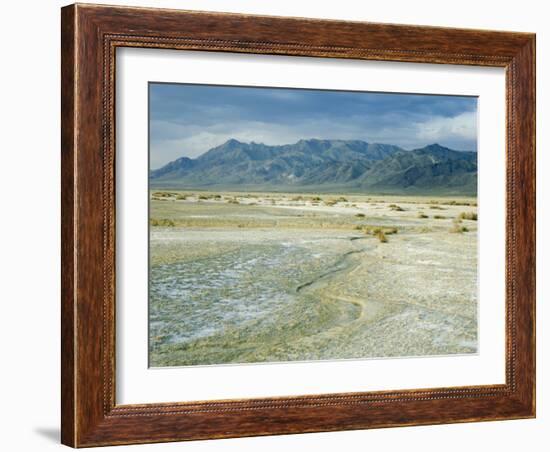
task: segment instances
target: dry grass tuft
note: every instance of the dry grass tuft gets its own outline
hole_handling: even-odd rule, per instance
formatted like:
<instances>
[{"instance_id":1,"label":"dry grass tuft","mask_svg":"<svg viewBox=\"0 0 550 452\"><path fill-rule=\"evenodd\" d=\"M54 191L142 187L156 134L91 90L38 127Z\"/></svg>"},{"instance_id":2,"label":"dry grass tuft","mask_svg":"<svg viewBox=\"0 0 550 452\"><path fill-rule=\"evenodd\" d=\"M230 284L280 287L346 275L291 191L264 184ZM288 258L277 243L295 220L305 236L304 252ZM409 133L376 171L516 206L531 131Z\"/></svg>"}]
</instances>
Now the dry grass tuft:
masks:
<instances>
[{"instance_id":1,"label":"dry grass tuft","mask_svg":"<svg viewBox=\"0 0 550 452\"><path fill-rule=\"evenodd\" d=\"M394 204L390 204L389 207L392 211L403 211L406 209L404 209L398 205Z\"/></svg>"},{"instance_id":2,"label":"dry grass tuft","mask_svg":"<svg viewBox=\"0 0 550 452\"><path fill-rule=\"evenodd\" d=\"M169 219L158 219L152 218L150 221L151 226L156 227L174 227L175 225L174 221Z\"/></svg>"},{"instance_id":3,"label":"dry grass tuft","mask_svg":"<svg viewBox=\"0 0 550 452\"><path fill-rule=\"evenodd\" d=\"M365 234L374 236L378 238L382 243L386 243L388 241L387 236L399 233L397 227L388 227L368 226L364 226L362 229Z\"/></svg>"},{"instance_id":4,"label":"dry grass tuft","mask_svg":"<svg viewBox=\"0 0 550 452\"><path fill-rule=\"evenodd\" d=\"M460 233L469 232L469 229L465 226L463 226L459 223L453 223L453 227L450 230L451 233Z\"/></svg>"},{"instance_id":5,"label":"dry grass tuft","mask_svg":"<svg viewBox=\"0 0 550 452\"><path fill-rule=\"evenodd\" d=\"M152 193L153 198L154 197L161 198L166 198L174 196L178 196L177 195L176 193L166 192L159 192L161 191Z\"/></svg>"},{"instance_id":6,"label":"dry grass tuft","mask_svg":"<svg viewBox=\"0 0 550 452\"><path fill-rule=\"evenodd\" d=\"M458 217L458 218L462 219L467 220L477 221L478 217L477 213L473 212L461 212Z\"/></svg>"},{"instance_id":7,"label":"dry grass tuft","mask_svg":"<svg viewBox=\"0 0 550 452\"><path fill-rule=\"evenodd\" d=\"M384 232L384 231L381 230L376 233L376 237L378 238L381 243L387 243L388 241L388 240Z\"/></svg>"}]
</instances>

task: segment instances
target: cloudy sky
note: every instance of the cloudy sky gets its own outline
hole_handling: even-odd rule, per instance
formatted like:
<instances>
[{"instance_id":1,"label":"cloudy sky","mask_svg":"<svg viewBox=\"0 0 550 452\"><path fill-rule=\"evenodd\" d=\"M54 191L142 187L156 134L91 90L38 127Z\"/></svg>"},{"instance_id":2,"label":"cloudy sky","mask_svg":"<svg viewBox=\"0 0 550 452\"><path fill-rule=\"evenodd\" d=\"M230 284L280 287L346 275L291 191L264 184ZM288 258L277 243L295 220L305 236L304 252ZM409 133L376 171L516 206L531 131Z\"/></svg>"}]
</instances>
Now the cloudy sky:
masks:
<instances>
[{"instance_id":1,"label":"cloudy sky","mask_svg":"<svg viewBox=\"0 0 550 452\"><path fill-rule=\"evenodd\" d=\"M251 141L273 145L293 143L301 139L357 139L369 142L396 144L408 150L435 143L459 150L476 150L476 119L477 101L476 97L422 95L270 88L262 88L150 83L149 87L150 111L150 162L152 170L183 156L194 158L231 138L247 142Z\"/></svg>"}]
</instances>

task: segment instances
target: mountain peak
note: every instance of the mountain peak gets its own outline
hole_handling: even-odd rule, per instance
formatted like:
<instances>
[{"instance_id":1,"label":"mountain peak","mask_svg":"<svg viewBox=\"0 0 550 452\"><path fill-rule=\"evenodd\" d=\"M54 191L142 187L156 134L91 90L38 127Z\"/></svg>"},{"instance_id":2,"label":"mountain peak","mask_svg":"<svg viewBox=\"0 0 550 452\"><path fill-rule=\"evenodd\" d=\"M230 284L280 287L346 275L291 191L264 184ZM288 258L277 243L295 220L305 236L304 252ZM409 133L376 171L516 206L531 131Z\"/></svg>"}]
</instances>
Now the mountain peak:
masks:
<instances>
[{"instance_id":1,"label":"mountain peak","mask_svg":"<svg viewBox=\"0 0 550 452\"><path fill-rule=\"evenodd\" d=\"M439 144L440 143L432 143L434 144L427 145L420 149L433 150L439 150L444 149L446 150L450 148L448 148Z\"/></svg>"},{"instance_id":2,"label":"mountain peak","mask_svg":"<svg viewBox=\"0 0 550 452\"><path fill-rule=\"evenodd\" d=\"M230 138L224 143L219 147L233 147L241 145L246 144L246 143L241 142L236 139L232 138Z\"/></svg>"},{"instance_id":3,"label":"mountain peak","mask_svg":"<svg viewBox=\"0 0 550 452\"><path fill-rule=\"evenodd\" d=\"M414 150L410 152L431 153L442 155L452 155L465 157L468 154L476 154L476 151L467 151L455 150L437 143L434 143L418 149Z\"/></svg>"}]
</instances>

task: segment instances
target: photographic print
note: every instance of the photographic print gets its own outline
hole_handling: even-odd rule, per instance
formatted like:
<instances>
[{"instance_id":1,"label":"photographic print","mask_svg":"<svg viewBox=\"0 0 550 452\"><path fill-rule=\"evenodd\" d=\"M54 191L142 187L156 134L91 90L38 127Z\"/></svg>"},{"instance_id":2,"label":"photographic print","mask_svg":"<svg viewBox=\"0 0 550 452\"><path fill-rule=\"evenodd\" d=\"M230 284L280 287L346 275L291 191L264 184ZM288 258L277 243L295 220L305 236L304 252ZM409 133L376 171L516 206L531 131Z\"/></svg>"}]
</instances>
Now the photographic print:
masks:
<instances>
[{"instance_id":1,"label":"photographic print","mask_svg":"<svg viewBox=\"0 0 550 452\"><path fill-rule=\"evenodd\" d=\"M465 96L163 83L150 82L149 87L149 363L151 367L185 366L473 354L478 352L477 241L477 97Z\"/></svg>"}]
</instances>

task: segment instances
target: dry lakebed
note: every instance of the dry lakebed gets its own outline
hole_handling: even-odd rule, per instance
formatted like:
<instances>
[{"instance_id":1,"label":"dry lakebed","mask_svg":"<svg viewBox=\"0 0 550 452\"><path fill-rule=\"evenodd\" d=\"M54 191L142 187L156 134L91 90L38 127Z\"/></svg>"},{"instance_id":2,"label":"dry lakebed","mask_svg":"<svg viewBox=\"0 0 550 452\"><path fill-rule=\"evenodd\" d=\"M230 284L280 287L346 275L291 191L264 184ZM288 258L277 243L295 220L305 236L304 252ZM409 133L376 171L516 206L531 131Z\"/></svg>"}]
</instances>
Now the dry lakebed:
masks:
<instances>
[{"instance_id":1,"label":"dry lakebed","mask_svg":"<svg viewBox=\"0 0 550 452\"><path fill-rule=\"evenodd\" d=\"M150 363L151 367L439 355L477 353L477 204L475 198L313 194L203 192L150 190L150 258L149 315Z\"/></svg>"}]
</instances>

